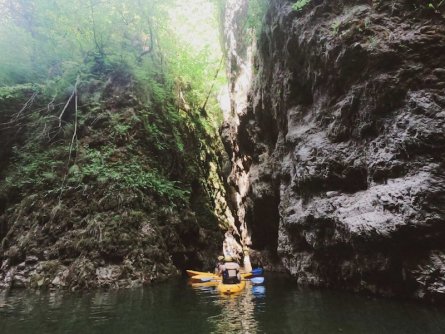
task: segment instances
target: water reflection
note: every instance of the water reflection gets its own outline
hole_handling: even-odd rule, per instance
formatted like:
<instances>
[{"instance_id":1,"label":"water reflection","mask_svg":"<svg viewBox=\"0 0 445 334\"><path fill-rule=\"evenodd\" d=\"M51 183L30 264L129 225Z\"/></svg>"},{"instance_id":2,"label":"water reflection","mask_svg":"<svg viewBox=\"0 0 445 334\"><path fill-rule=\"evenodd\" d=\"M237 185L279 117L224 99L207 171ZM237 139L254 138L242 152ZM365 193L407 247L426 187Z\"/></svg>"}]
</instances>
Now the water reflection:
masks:
<instances>
[{"instance_id":1,"label":"water reflection","mask_svg":"<svg viewBox=\"0 0 445 334\"><path fill-rule=\"evenodd\" d=\"M261 285L257 285L252 287L252 292L255 298L260 299L265 298L265 286Z\"/></svg>"},{"instance_id":2,"label":"water reflection","mask_svg":"<svg viewBox=\"0 0 445 334\"><path fill-rule=\"evenodd\" d=\"M223 295L218 293L214 300L214 304L220 307L221 311L218 315L209 318L208 321L215 326L215 330L211 332L216 334L225 333L257 333L258 329L258 323L255 317L255 296L249 281L247 283L246 288L238 294L228 295Z\"/></svg>"},{"instance_id":3,"label":"water reflection","mask_svg":"<svg viewBox=\"0 0 445 334\"><path fill-rule=\"evenodd\" d=\"M293 282L275 276L267 278L266 286L248 286L238 295L227 296L219 294L214 287L202 285L198 290L187 285L185 281L180 280L142 289L114 291L105 291L74 293L44 293L14 291L10 294L0 293L0 334L45 333L104 333L111 334L166 333L170 334L203 333L300 333L323 334L339 333L362 334L445 334L445 309L381 299L370 299L339 292L300 289Z\"/></svg>"},{"instance_id":4,"label":"water reflection","mask_svg":"<svg viewBox=\"0 0 445 334\"><path fill-rule=\"evenodd\" d=\"M245 289L238 293L229 295L220 294L216 288L217 282L194 283L190 284L203 300L211 301L220 310L218 314L208 317L207 320L214 330L210 333L220 334L219 333L258 333L258 324L255 315L255 311L262 303L257 301L265 297L265 286L254 286L247 280Z\"/></svg>"}]
</instances>

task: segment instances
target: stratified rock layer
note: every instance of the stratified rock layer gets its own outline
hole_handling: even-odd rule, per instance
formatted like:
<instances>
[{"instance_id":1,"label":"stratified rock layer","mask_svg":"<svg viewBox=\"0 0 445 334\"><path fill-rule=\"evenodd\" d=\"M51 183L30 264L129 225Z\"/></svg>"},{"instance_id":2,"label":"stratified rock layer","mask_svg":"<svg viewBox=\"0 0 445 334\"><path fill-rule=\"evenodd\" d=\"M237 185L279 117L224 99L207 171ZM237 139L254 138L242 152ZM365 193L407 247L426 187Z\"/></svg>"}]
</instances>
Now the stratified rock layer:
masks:
<instances>
[{"instance_id":1,"label":"stratified rock layer","mask_svg":"<svg viewBox=\"0 0 445 334\"><path fill-rule=\"evenodd\" d=\"M300 11L292 10L292 1L274 0L268 13L255 64L256 80L251 91L249 107L240 116L237 131L238 159L244 161L250 176L250 190L243 202L246 208L246 220L252 231L253 247L261 248L274 243L274 228L278 235L278 254L287 270L301 283L371 292L376 294L406 296L434 301L445 300L445 22L441 14L421 8L412 1L312 1Z\"/></svg>"}]
</instances>

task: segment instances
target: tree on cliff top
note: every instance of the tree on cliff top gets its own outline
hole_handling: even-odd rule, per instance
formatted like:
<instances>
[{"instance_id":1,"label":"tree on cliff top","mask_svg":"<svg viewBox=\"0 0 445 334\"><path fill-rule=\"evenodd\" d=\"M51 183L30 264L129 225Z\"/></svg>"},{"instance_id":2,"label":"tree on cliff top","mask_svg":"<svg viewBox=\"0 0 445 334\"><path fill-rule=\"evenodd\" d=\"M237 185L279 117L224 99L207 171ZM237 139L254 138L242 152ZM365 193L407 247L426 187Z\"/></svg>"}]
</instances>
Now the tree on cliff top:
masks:
<instances>
[{"instance_id":1,"label":"tree on cliff top","mask_svg":"<svg viewBox=\"0 0 445 334\"><path fill-rule=\"evenodd\" d=\"M3 54L0 60L0 86L31 82L42 82L59 78L69 71L81 68L85 63L94 62L96 71L105 71L114 63L124 63L130 66L139 77L147 76L148 66L161 72L173 83L194 87L187 90L190 100L203 100L211 86L211 79L217 71L222 56L219 45L216 11L212 2L203 0L184 1L172 0L103 0L82 0L70 2L59 0L1 0L0 5L0 46ZM217 78L219 84L224 83L223 72Z\"/></svg>"}]
</instances>

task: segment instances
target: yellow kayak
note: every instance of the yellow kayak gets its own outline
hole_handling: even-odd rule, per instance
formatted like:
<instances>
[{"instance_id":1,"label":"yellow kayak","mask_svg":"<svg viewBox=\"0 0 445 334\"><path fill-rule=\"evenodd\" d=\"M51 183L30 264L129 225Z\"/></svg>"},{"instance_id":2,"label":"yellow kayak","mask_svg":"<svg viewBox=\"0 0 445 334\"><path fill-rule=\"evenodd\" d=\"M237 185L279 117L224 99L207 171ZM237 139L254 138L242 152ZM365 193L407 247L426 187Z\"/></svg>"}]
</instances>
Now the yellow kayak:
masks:
<instances>
[{"instance_id":1,"label":"yellow kayak","mask_svg":"<svg viewBox=\"0 0 445 334\"><path fill-rule=\"evenodd\" d=\"M210 272L203 272L191 270L186 270L187 274L190 278L193 278L193 276L199 276L200 278L205 277L211 278L214 279L221 279L220 276ZM252 273L241 273L241 277L245 279L248 278L252 277Z\"/></svg>"},{"instance_id":2,"label":"yellow kayak","mask_svg":"<svg viewBox=\"0 0 445 334\"><path fill-rule=\"evenodd\" d=\"M241 291L245 288L246 284L246 283L243 279L240 283L234 284L223 284L222 282L217 285L217 288L220 293L225 294L233 294Z\"/></svg>"},{"instance_id":3,"label":"yellow kayak","mask_svg":"<svg viewBox=\"0 0 445 334\"><path fill-rule=\"evenodd\" d=\"M191 282L190 285L194 288L212 287L216 287L219 283L218 281L208 281L210 282L205 282L197 283Z\"/></svg>"},{"instance_id":4,"label":"yellow kayak","mask_svg":"<svg viewBox=\"0 0 445 334\"><path fill-rule=\"evenodd\" d=\"M219 276L213 273L207 272L202 272L191 270L186 270L188 276L191 277L199 275L200 276L206 276L206 277L218 279L219 277Z\"/></svg>"}]
</instances>

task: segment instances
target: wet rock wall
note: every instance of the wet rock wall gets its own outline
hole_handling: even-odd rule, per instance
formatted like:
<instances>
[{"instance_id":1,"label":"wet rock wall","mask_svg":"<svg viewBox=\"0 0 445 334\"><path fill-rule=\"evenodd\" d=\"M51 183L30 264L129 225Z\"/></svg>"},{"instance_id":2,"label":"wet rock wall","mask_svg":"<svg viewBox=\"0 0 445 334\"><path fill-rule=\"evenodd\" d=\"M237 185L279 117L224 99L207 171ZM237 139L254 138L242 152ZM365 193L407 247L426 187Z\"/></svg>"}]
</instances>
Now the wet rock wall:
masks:
<instances>
[{"instance_id":1,"label":"wet rock wall","mask_svg":"<svg viewBox=\"0 0 445 334\"><path fill-rule=\"evenodd\" d=\"M232 147L237 147L234 160L243 161L240 169L248 175L248 188L242 197L246 223L252 232L252 248L275 250L285 268L300 283L338 288L391 296L405 296L433 301L444 301L445 287L445 21L441 13L421 7L416 1L311 1L299 11L293 9L293 1L273 0L266 17L253 68L254 80L248 96L246 108L239 112Z\"/></svg>"}]
</instances>

